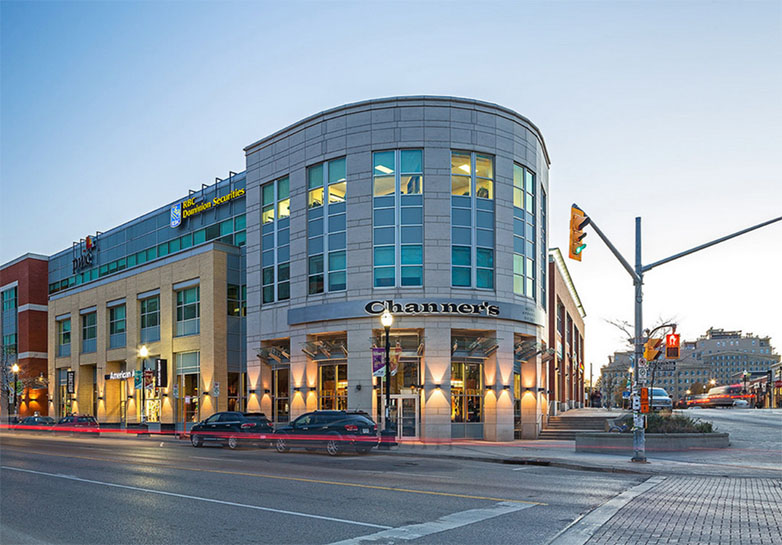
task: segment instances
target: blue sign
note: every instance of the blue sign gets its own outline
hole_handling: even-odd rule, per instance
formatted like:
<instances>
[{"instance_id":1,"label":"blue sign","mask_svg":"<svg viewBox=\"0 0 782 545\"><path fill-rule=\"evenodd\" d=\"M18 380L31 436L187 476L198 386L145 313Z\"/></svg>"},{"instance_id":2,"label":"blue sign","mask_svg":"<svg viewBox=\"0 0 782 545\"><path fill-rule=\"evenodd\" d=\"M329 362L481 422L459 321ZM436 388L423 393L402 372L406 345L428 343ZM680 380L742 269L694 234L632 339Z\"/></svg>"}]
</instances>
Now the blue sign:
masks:
<instances>
[{"instance_id":1,"label":"blue sign","mask_svg":"<svg viewBox=\"0 0 782 545\"><path fill-rule=\"evenodd\" d=\"M170 213L170 227L174 228L178 227L182 221L182 203L178 203L171 206Z\"/></svg>"},{"instance_id":2,"label":"blue sign","mask_svg":"<svg viewBox=\"0 0 782 545\"><path fill-rule=\"evenodd\" d=\"M622 395L623 399L629 399L630 397L631 392L627 390L626 390L622 392Z\"/></svg>"}]
</instances>

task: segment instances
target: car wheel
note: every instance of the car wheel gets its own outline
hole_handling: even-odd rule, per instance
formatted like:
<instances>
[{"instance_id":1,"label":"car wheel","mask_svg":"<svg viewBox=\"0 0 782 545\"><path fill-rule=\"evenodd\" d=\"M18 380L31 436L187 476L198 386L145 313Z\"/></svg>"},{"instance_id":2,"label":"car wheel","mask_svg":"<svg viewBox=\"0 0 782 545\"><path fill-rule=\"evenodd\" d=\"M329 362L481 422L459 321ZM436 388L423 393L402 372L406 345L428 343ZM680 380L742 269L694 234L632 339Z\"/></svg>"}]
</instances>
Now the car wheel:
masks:
<instances>
[{"instance_id":1,"label":"car wheel","mask_svg":"<svg viewBox=\"0 0 782 545\"><path fill-rule=\"evenodd\" d=\"M329 456L336 456L340 454L341 448L341 441L337 438L332 438L326 441L326 450Z\"/></svg>"},{"instance_id":2,"label":"car wheel","mask_svg":"<svg viewBox=\"0 0 782 545\"><path fill-rule=\"evenodd\" d=\"M230 436L227 441L226 444L231 450L235 450L237 448L238 444L238 438L234 436Z\"/></svg>"},{"instance_id":3,"label":"car wheel","mask_svg":"<svg viewBox=\"0 0 782 545\"><path fill-rule=\"evenodd\" d=\"M287 438L283 437L278 437L275 442L275 447L278 453L285 453L290 451L290 447L288 444Z\"/></svg>"},{"instance_id":4,"label":"car wheel","mask_svg":"<svg viewBox=\"0 0 782 545\"><path fill-rule=\"evenodd\" d=\"M360 447L356 447L356 452L359 454L363 455L368 454L371 450L372 446L358 446Z\"/></svg>"},{"instance_id":5,"label":"car wheel","mask_svg":"<svg viewBox=\"0 0 782 545\"><path fill-rule=\"evenodd\" d=\"M198 435L191 435L191 442L192 446L197 448L202 447L203 443L203 439Z\"/></svg>"}]
</instances>

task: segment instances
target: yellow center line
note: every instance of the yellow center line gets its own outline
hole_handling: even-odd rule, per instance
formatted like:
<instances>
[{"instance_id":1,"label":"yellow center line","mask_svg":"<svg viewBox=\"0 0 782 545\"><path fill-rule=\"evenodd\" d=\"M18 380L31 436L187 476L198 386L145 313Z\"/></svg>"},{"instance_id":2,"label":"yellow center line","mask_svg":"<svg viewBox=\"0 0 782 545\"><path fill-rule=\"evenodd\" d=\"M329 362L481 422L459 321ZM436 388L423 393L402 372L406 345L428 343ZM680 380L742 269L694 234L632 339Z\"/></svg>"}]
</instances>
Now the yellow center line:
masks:
<instances>
[{"instance_id":1,"label":"yellow center line","mask_svg":"<svg viewBox=\"0 0 782 545\"><path fill-rule=\"evenodd\" d=\"M412 489L375 485L295 477L235 471L219 470L215 469L193 468L168 464L156 463L159 467L186 471L203 472L259 478L329 485L398 492L478 500L498 502L507 502L545 506L546 503L514 499L499 498L464 494ZM115 463L119 460L113 459L65 454L57 454L46 452L23 450L25 454L36 454L48 456L62 457Z\"/></svg>"}]
</instances>

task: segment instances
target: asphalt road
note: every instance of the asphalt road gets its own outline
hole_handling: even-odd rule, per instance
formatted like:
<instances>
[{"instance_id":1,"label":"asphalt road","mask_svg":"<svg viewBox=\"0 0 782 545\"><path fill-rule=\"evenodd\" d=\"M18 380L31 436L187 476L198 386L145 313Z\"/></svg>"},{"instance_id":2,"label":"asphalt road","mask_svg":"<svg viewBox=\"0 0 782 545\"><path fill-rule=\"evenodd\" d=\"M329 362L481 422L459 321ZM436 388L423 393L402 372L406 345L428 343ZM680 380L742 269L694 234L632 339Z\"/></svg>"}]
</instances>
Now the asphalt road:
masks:
<instances>
[{"instance_id":1,"label":"asphalt road","mask_svg":"<svg viewBox=\"0 0 782 545\"><path fill-rule=\"evenodd\" d=\"M233 451L216 447L195 449L184 443L98 438L71 438L16 434L0 434L0 541L4 543L308 543L370 543L545 543L579 516L641 482L645 477L532 466L517 466L459 460L404 457L375 453L366 456L345 455L333 459L323 454L296 452L279 454L271 450L250 448Z\"/></svg>"}]
</instances>

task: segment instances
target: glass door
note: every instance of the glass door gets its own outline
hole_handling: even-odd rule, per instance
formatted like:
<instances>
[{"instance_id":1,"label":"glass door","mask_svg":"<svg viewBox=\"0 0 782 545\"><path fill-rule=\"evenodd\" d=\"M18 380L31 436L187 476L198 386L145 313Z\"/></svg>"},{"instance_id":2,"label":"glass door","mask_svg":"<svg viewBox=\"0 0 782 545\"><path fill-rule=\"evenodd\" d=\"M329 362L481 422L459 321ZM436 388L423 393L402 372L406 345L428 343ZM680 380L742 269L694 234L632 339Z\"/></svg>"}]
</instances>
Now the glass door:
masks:
<instances>
[{"instance_id":1,"label":"glass door","mask_svg":"<svg viewBox=\"0 0 782 545\"><path fill-rule=\"evenodd\" d=\"M417 439L419 436L419 397L416 395L391 395L391 418L396 421L391 423L396 429L396 435L397 439Z\"/></svg>"}]
</instances>

